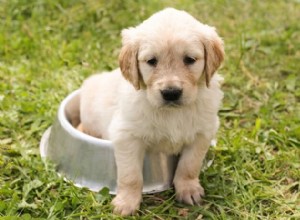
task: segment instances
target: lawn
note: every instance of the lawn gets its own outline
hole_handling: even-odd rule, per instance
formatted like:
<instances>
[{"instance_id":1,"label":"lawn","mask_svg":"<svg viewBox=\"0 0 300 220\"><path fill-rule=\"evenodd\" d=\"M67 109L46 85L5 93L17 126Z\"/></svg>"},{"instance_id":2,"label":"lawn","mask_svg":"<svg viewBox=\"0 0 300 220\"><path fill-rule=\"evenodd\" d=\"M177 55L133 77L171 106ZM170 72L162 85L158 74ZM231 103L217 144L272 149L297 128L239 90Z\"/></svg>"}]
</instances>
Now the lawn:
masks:
<instances>
[{"instance_id":1,"label":"lawn","mask_svg":"<svg viewBox=\"0 0 300 220\"><path fill-rule=\"evenodd\" d=\"M130 219L300 219L300 4L300 0L248 1L241 0L183 1L177 0L169 1L73 0L0 0L0 179L0 219L119 219L112 213L111 198L106 188L97 193L84 189L80 189L62 180L55 172L54 166L50 164L45 165L39 155L39 141L44 131L53 123L59 104L66 95L80 86L85 77L97 71L114 69L118 64L117 59L120 48L120 31L124 28L136 25L153 13L168 6L186 10L203 22L216 27L219 33L224 39L226 50L226 60L219 72L226 78L223 88L225 93L224 104L220 112L221 126L218 135L218 145L210 149L200 178L206 191L206 196L201 206L186 206L175 201L173 189L159 194L144 196L140 212Z\"/></svg>"}]
</instances>

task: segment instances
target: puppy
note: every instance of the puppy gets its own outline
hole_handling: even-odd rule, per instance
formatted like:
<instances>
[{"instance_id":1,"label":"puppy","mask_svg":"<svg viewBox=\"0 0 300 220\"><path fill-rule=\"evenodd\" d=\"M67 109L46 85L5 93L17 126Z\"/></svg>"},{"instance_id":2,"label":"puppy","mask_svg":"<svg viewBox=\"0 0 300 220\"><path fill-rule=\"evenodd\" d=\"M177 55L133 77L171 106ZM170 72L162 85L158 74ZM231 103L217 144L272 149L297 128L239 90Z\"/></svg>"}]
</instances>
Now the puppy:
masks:
<instances>
[{"instance_id":1,"label":"puppy","mask_svg":"<svg viewBox=\"0 0 300 220\"><path fill-rule=\"evenodd\" d=\"M145 151L164 152L168 154L179 154L180 157L173 182L175 187L177 200L191 205L199 203L204 193L198 178L203 160L210 145L211 140L215 137L219 124L217 113L223 96L220 86L221 77L215 74L224 58L223 42L212 27L202 24L186 12L169 8L155 14L136 27L123 30L122 34L123 44L119 58L120 69L92 76L85 81L81 89L80 104L81 130L88 134L98 137L111 140L115 148L115 156L117 167L117 195L113 200L114 212L123 215L131 215L139 208L142 197L143 178L142 169Z\"/></svg>"}]
</instances>

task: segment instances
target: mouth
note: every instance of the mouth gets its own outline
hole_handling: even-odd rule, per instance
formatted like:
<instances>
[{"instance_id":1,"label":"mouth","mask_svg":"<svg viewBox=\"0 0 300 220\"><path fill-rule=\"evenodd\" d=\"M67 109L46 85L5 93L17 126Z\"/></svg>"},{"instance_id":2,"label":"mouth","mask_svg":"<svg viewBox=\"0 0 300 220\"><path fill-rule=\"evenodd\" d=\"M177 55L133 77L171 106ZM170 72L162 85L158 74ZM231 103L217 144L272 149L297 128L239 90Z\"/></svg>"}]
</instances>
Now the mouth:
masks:
<instances>
[{"instance_id":1,"label":"mouth","mask_svg":"<svg viewBox=\"0 0 300 220\"><path fill-rule=\"evenodd\" d=\"M177 108L183 105L182 104L180 101L164 101L162 108L163 107Z\"/></svg>"}]
</instances>

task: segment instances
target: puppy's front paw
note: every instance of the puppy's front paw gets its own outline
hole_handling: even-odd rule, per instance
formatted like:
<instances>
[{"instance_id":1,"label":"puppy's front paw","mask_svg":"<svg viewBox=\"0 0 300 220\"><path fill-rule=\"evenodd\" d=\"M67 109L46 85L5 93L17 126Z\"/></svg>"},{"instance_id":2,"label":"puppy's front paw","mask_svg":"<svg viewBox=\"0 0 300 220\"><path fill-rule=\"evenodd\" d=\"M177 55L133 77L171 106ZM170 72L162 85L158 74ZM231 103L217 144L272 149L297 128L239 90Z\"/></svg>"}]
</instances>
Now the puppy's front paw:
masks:
<instances>
[{"instance_id":1,"label":"puppy's front paw","mask_svg":"<svg viewBox=\"0 0 300 220\"><path fill-rule=\"evenodd\" d=\"M204 190L200 184L198 179L194 179L190 180L179 180L175 182L174 182L176 193L176 200L180 202L183 202L187 204L192 205L200 204L201 200L201 196L202 198L204 195Z\"/></svg>"},{"instance_id":2,"label":"puppy's front paw","mask_svg":"<svg viewBox=\"0 0 300 220\"><path fill-rule=\"evenodd\" d=\"M114 213L119 215L124 216L133 215L139 207L142 199L142 197L141 195L133 194L126 194L118 193L114 199L113 199L112 203L114 207Z\"/></svg>"}]
</instances>

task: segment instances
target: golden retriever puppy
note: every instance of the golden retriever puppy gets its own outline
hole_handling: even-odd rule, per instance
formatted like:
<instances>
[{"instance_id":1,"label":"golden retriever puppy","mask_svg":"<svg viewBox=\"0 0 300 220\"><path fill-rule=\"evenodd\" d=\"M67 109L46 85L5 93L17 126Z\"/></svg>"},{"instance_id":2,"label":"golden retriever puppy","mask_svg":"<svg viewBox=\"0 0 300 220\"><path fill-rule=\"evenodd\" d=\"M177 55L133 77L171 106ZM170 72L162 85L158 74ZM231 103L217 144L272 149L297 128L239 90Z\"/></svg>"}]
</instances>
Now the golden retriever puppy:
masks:
<instances>
[{"instance_id":1,"label":"golden retriever puppy","mask_svg":"<svg viewBox=\"0 0 300 220\"><path fill-rule=\"evenodd\" d=\"M215 137L219 124L217 113L223 96L220 86L221 77L215 74L224 58L223 42L212 27L202 24L186 12L168 8L155 14L136 27L123 30L122 34L123 44L119 58L120 69L92 76L85 81L81 89L80 100L81 124L79 128L88 134L110 140L113 142L117 167L117 195L113 200L114 212L123 215L129 215L133 213L139 208L142 197L143 178L142 169L145 151L154 151L180 155L178 165L173 182L175 187L177 200L191 205L199 203L204 193L198 178L203 160L210 145L211 140Z\"/></svg>"}]
</instances>

